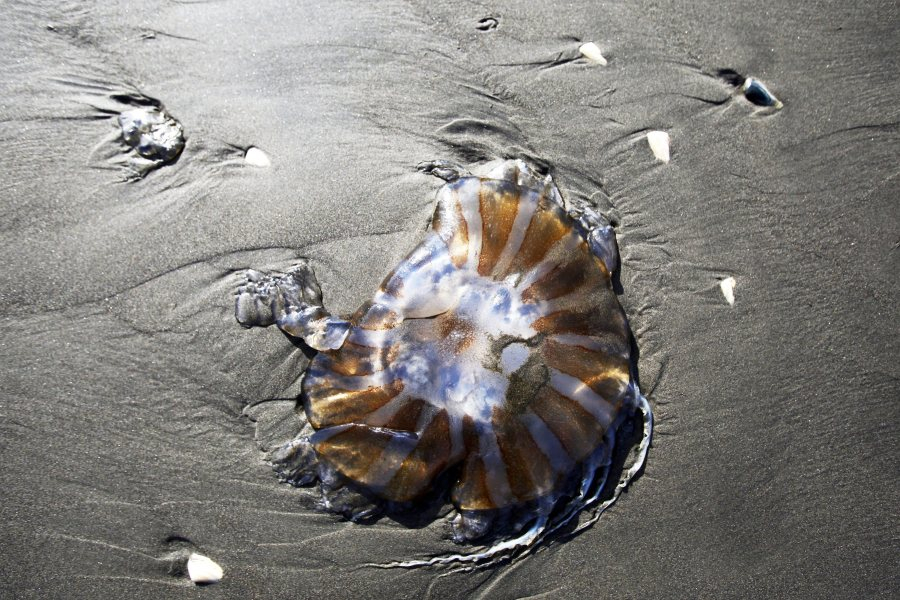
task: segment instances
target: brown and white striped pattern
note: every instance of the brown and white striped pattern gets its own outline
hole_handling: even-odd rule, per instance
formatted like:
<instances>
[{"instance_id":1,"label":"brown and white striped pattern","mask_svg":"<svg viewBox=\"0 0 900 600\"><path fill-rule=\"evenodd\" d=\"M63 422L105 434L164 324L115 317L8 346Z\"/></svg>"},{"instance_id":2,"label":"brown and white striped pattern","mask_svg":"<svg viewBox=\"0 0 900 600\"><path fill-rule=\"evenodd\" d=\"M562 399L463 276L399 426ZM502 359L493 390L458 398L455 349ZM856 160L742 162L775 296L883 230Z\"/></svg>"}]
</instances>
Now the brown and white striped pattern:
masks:
<instances>
[{"instance_id":1,"label":"brown and white striped pattern","mask_svg":"<svg viewBox=\"0 0 900 600\"><path fill-rule=\"evenodd\" d=\"M451 466L460 468L451 496L460 510L483 510L511 506L553 494L571 471L596 453L619 413L632 401L628 325L610 284L610 273L574 227L550 178L539 178L520 161L508 161L484 177L463 177L444 186L440 193L430 235L385 280L376 296L353 316L351 333L341 348L315 356L303 385L305 409L316 432L310 439L318 455L346 477L390 501L409 501L428 491L434 478ZM527 359L505 371L498 354L510 342L528 346Z\"/></svg>"}]
</instances>

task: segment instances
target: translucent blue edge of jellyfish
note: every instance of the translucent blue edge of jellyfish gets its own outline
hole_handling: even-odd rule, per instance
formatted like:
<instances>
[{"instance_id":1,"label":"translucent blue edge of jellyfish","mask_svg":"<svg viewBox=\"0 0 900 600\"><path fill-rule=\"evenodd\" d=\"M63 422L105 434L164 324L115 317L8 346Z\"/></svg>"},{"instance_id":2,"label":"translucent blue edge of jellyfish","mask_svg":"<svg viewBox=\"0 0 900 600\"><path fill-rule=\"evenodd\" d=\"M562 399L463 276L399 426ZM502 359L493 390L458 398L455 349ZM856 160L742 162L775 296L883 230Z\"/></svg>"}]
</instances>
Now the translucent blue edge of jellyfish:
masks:
<instances>
[{"instance_id":1,"label":"translucent blue edge of jellyfish","mask_svg":"<svg viewBox=\"0 0 900 600\"><path fill-rule=\"evenodd\" d=\"M615 446L615 434L624 422L635 415L622 414L617 421L607 432L605 442L593 457L583 465L580 489L576 497L565 504L564 510L557 514L551 512L560 498L554 497L548 501L550 505L538 511L538 515L531 527L518 536L500 541L479 552L450 554L426 559L367 564L366 566L382 568L411 568L443 565L458 566L462 571L491 566L524 555L529 551L539 547L542 542L568 525L583 511L593 507L593 514L586 520L579 523L566 534L574 535L596 523L604 511L613 505L628 486L644 467L652 440L653 424L652 409L647 399L641 394L636 385L632 384L631 389L637 409L640 414L643 431L634 459L619 479L610 497L597 504L603 494L612 465L611 456Z\"/></svg>"}]
</instances>

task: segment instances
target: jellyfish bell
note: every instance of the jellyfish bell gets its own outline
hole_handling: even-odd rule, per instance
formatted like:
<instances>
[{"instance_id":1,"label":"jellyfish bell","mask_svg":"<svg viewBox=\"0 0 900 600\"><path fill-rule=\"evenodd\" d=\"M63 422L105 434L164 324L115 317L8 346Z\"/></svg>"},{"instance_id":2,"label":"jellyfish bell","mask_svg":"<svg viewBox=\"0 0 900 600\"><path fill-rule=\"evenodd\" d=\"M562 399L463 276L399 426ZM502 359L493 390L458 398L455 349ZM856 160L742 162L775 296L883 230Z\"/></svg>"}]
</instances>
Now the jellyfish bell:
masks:
<instances>
[{"instance_id":1,"label":"jellyfish bell","mask_svg":"<svg viewBox=\"0 0 900 600\"><path fill-rule=\"evenodd\" d=\"M494 542L480 551L396 564L404 566L450 562L487 562L526 549L574 519L583 508L595 505L595 515L611 504L644 463L652 424L650 408L635 384L629 325L612 287L611 274L617 268L618 254L609 224L587 205L567 206L552 179L520 160L491 163L481 176L440 160L419 167L447 181L439 191L432 225L424 240L387 276L371 300L345 321L327 315L318 303L317 287L286 276L261 282L258 276L238 293L238 319L246 326L284 323L289 312L293 331L308 332L314 324L333 319L342 336L332 336L311 361L302 384L301 401L312 431L292 442L274 462L287 480L306 483L318 477L327 496L348 488L376 502L412 505L433 493L437 482L447 482L455 516L451 521L456 541L464 542L493 536ZM644 432L635 458L612 493L600 504L618 429L639 414ZM332 508L348 514L340 502L330 501ZM310 313L310 324L296 321Z\"/></svg>"}]
</instances>

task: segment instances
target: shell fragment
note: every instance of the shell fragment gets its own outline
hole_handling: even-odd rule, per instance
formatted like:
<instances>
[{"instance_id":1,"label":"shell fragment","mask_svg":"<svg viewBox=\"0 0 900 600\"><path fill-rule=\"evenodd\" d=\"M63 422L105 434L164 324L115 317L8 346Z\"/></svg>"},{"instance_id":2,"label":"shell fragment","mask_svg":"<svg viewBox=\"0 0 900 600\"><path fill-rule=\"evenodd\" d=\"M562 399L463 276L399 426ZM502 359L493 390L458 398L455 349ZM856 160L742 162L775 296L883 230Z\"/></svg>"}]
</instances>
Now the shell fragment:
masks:
<instances>
[{"instance_id":1,"label":"shell fragment","mask_svg":"<svg viewBox=\"0 0 900 600\"><path fill-rule=\"evenodd\" d=\"M249 147L246 152L244 159L246 164L255 167L263 168L271 166L271 161L265 152L256 147Z\"/></svg>"},{"instance_id":2,"label":"shell fragment","mask_svg":"<svg viewBox=\"0 0 900 600\"><path fill-rule=\"evenodd\" d=\"M729 305L733 306L735 301L734 290L736 284L736 280L732 277L728 277L720 280L720 288L724 297Z\"/></svg>"},{"instance_id":3,"label":"shell fragment","mask_svg":"<svg viewBox=\"0 0 900 600\"><path fill-rule=\"evenodd\" d=\"M651 131L647 133L647 141L656 159L664 163L668 163L670 160L670 139L668 133L661 131Z\"/></svg>"},{"instance_id":4,"label":"shell fragment","mask_svg":"<svg viewBox=\"0 0 900 600\"><path fill-rule=\"evenodd\" d=\"M588 42L579 47L579 51L585 58L602 66L607 65L607 61L600 49L594 42Z\"/></svg>"},{"instance_id":5,"label":"shell fragment","mask_svg":"<svg viewBox=\"0 0 900 600\"><path fill-rule=\"evenodd\" d=\"M211 584L219 582L223 576L223 569L211 559L205 556L196 553L192 553L187 562L187 568L188 574L192 582L196 584Z\"/></svg>"}]
</instances>

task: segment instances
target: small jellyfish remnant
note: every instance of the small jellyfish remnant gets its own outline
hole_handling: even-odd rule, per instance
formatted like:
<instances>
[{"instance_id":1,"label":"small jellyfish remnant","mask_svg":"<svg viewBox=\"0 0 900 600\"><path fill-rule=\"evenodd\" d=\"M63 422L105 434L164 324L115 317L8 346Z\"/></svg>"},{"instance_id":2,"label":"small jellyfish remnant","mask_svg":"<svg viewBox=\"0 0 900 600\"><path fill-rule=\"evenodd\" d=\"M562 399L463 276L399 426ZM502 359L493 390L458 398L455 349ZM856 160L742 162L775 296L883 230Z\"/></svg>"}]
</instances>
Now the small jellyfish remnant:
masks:
<instances>
[{"instance_id":1,"label":"small jellyfish remnant","mask_svg":"<svg viewBox=\"0 0 900 600\"><path fill-rule=\"evenodd\" d=\"M319 481L324 505L353 519L373 515L372 504L382 508L415 507L448 486L455 515L450 524L458 543L486 540L477 551L393 564L397 566L455 563L488 564L525 551L593 505L596 513L579 527L586 526L611 504L644 464L652 428L651 408L637 387L628 321L613 289L612 276L619 262L613 227L587 204L564 201L553 180L520 160L488 164L478 176L446 161L424 163L420 169L448 181L440 190L431 228L423 241L388 275L374 296L347 320L327 316L312 272L304 265L282 276L251 272L248 283L237 292L236 317L245 326L274 324L321 351L312 359L303 380L301 399L309 427L271 456L282 479L299 485ZM613 491L605 488L620 432L643 430L638 449Z\"/></svg>"},{"instance_id":2,"label":"small jellyfish remnant","mask_svg":"<svg viewBox=\"0 0 900 600\"><path fill-rule=\"evenodd\" d=\"M153 168L174 163L180 155L185 145L183 126L160 106L151 105L138 107L119 113L118 120L122 133L122 139L144 161L140 170L145 172Z\"/></svg>"}]
</instances>

